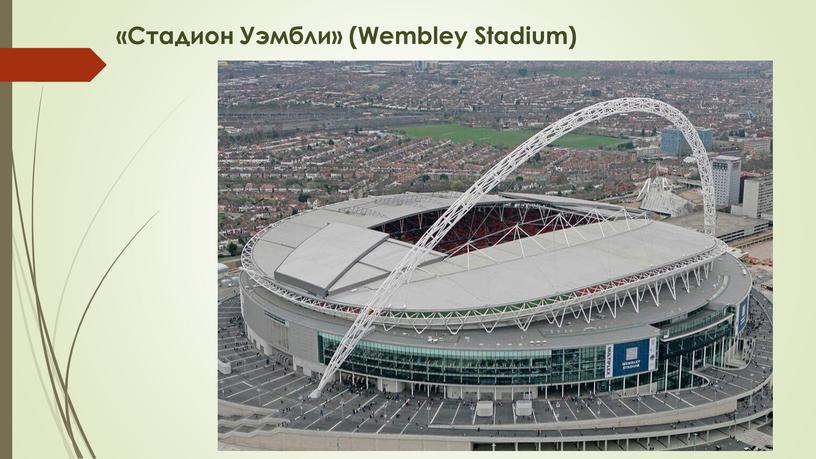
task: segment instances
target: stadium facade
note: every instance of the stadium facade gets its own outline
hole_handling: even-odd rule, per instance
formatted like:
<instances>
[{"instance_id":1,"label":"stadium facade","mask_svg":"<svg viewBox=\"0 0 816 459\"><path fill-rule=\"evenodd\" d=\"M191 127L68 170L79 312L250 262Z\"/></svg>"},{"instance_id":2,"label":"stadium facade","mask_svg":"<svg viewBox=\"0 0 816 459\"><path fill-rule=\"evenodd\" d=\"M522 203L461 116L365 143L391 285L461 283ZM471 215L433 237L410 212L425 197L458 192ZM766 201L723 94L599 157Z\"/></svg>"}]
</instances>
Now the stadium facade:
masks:
<instances>
[{"instance_id":1,"label":"stadium facade","mask_svg":"<svg viewBox=\"0 0 816 459\"><path fill-rule=\"evenodd\" d=\"M341 365L338 377L389 392L432 393L451 398L506 399L534 398L550 394L602 392L650 393L700 384L699 369L721 365L743 348L749 308L750 274L717 237L650 219L648 213L613 205L561 197L512 193L485 196L437 243L405 284L391 297L390 306L373 320L376 327L365 335ZM249 339L262 352L290 355L294 368L305 375L321 376L349 328L387 276L424 233L460 197L456 192L372 197L333 204L286 218L257 233L242 251L241 310Z\"/></svg>"}]
</instances>

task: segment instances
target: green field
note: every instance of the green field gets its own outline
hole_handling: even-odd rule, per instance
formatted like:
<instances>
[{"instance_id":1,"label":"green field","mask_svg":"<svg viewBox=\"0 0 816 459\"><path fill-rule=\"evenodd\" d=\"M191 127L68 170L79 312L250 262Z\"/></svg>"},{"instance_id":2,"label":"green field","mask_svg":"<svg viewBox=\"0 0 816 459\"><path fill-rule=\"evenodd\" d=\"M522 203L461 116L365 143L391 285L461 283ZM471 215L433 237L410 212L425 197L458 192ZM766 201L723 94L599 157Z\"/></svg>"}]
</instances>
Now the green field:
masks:
<instances>
[{"instance_id":1,"label":"green field","mask_svg":"<svg viewBox=\"0 0 816 459\"><path fill-rule=\"evenodd\" d=\"M417 138L430 137L437 140L450 140L456 143L474 142L480 144L489 144L497 146L510 148L518 145L537 132L536 130L509 130L501 131L489 128L475 128L451 124L435 124L431 125L408 125L398 129L411 138ZM621 144L627 143L629 140L613 137L575 133L568 133L553 143L553 146L581 149L613 148Z\"/></svg>"},{"instance_id":2,"label":"green field","mask_svg":"<svg viewBox=\"0 0 816 459\"><path fill-rule=\"evenodd\" d=\"M548 74L561 77L570 77L574 78L586 76L590 73L583 69L556 68L550 69L534 69L535 72L538 73Z\"/></svg>"}]
</instances>

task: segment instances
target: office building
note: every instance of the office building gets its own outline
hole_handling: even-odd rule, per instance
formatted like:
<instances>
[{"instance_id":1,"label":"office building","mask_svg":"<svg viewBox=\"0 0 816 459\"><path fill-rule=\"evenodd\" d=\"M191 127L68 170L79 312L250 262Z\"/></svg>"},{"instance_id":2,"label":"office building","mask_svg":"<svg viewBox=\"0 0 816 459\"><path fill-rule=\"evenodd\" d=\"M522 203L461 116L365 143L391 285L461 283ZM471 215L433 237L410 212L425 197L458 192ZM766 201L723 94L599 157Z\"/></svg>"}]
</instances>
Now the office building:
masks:
<instances>
[{"instance_id":1,"label":"office building","mask_svg":"<svg viewBox=\"0 0 816 459\"><path fill-rule=\"evenodd\" d=\"M677 156L687 155L691 152L690 147L684 138L681 131L674 127L666 127L661 132L661 144L660 149L664 152ZM702 142L707 152L710 151L713 145L713 130L706 128L696 128Z\"/></svg>"},{"instance_id":2,"label":"office building","mask_svg":"<svg viewBox=\"0 0 816 459\"><path fill-rule=\"evenodd\" d=\"M739 203L739 196L741 165L741 159L733 156L719 155L712 160L712 167L716 201L717 208L726 208Z\"/></svg>"}]
</instances>

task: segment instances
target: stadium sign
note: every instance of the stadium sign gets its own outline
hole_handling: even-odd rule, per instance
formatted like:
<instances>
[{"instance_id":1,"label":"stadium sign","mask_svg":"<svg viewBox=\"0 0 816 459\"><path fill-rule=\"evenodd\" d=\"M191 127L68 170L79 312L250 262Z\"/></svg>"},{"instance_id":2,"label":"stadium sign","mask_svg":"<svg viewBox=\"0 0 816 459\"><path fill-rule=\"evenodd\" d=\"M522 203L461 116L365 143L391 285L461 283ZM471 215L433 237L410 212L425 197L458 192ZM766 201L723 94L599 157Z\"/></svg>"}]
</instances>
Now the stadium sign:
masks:
<instances>
[{"instance_id":1,"label":"stadium sign","mask_svg":"<svg viewBox=\"0 0 816 459\"><path fill-rule=\"evenodd\" d=\"M737 335L743 332L746 326L748 321L749 301L749 296L746 296L740 303L736 308L737 309L736 332Z\"/></svg>"},{"instance_id":2,"label":"stadium sign","mask_svg":"<svg viewBox=\"0 0 816 459\"><path fill-rule=\"evenodd\" d=\"M646 339L616 344L608 344L606 347L605 362L605 377L610 378L619 377L653 370L656 368L657 352L657 338L654 337Z\"/></svg>"}]
</instances>

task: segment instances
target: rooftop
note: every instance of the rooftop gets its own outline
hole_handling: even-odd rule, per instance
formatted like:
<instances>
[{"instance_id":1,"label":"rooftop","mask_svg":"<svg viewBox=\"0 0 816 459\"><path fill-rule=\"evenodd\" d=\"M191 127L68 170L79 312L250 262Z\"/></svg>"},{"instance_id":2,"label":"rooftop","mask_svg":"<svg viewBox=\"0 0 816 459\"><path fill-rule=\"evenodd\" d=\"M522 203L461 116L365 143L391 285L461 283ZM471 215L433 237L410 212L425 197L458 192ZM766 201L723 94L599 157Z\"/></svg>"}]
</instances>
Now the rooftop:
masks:
<instances>
[{"instance_id":1,"label":"rooftop","mask_svg":"<svg viewBox=\"0 0 816 459\"><path fill-rule=\"evenodd\" d=\"M719 237L746 229L752 232L755 227L769 223L768 221L724 212L717 212L716 217L716 236ZM703 231L703 212L699 211L694 213L682 216L670 218L664 221L671 224L697 231Z\"/></svg>"},{"instance_id":2,"label":"rooftop","mask_svg":"<svg viewBox=\"0 0 816 459\"><path fill-rule=\"evenodd\" d=\"M440 260L418 268L410 282L399 289L392 298L393 305L406 305L406 310L461 310L489 305L503 305L549 297L636 274L688 258L714 248L715 240L699 233L681 230L677 227L659 222L641 223L637 228L627 229L625 221L584 225L576 229L566 229L516 241L503 243L489 248ZM366 304L382 280L377 279L358 288L332 295L328 298L342 303ZM604 238L602 230L609 234Z\"/></svg>"},{"instance_id":3,"label":"rooftop","mask_svg":"<svg viewBox=\"0 0 816 459\"><path fill-rule=\"evenodd\" d=\"M741 300L751 287L751 276L743 271L741 264L732 255L724 254L715 260L712 272L708 279L689 293L683 292L674 300L666 289L661 292L660 306L656 308L650 295L645 295L640 303L639 313L629 306L618 309L614 318L605 308L602 312L593 311L592 321L588 323L581 318L568 317L560 327L545 320L534 322L525 332L514 326L497 327L489 334L482 329L464 329L455 335L443 330L430 329L420 335L414 329L397 327L384 331L382 327L375 328L365 339L388 344L465 350L502 351L571 348L585 346L603 345L629 339L633 340L659 335L659 330L651 325L675 317L681 317L703 307L720 309ZM287 320L338 336L344 335L349 326L349 321L281 301L277 296L263 288L255 286L246 288L245 292L251 295L265 307L273 307L272 313Z\"/></svg>"},{"instance_id":4,"label":"rooftop","mask_svg":"<svg viewBox=\"0 0 816 459\"><path fill-rule=\"evenodd\" d=\"M696 231L690 231L679 226L638 218L605 221L558 230L498 244L480 250L464 251L449 257L434 251L425 258L408 283L396 291L391 301L395 307L408 311L456 311L518 303L551 297L666 266L708 251L715 247L716 240ZM446 208L457 196L399 195L364 199L336 204L284 220L261 236L252 253L256 266L266 276L298 292L324 298L332 302L357 306L366 304L386 276L411 248L410 244L388 238L387 234L366 227L428 210ZM534 202L557 208L611 214L617 206L567 198L518 194L508 194L503 196L488 196L482 203ZM349 212L349 207L366 210Z\"/></svg>"},{"instance_id":5,"label":"rooftop","mask_svg":"<svg viewBox=\"0 0 816 459\"><path fill-rule=\"evenodd\" d=\"M741 161L741 158L733 156L727 155L718 155L713 158L714 160L727 161Z\"/></svg>"}]
</instances>

